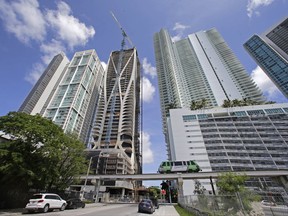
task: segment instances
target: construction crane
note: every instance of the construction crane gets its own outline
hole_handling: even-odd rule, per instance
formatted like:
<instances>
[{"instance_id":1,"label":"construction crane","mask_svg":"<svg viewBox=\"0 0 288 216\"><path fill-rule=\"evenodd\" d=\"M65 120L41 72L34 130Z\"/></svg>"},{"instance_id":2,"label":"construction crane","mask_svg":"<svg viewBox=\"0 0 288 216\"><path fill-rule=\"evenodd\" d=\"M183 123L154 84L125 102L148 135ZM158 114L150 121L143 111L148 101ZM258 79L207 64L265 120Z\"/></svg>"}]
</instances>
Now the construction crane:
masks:
<instances>
[{"instance_id":1,"label":"construction crane","mask_svg":"<svg viewBox=\"0 0 288 216\"><path fill-rule=\"evenodd\" d=\"M121 44L121 48L123 51L125 44L125 39L128 41L131 47L135 47L134 46L128 35L127 35L125 31L122 27L120 23L117 19L112 11L110 11L111 14L117 24L120 29L122 33L123 38Z\"/></svg>"}]
</instances>

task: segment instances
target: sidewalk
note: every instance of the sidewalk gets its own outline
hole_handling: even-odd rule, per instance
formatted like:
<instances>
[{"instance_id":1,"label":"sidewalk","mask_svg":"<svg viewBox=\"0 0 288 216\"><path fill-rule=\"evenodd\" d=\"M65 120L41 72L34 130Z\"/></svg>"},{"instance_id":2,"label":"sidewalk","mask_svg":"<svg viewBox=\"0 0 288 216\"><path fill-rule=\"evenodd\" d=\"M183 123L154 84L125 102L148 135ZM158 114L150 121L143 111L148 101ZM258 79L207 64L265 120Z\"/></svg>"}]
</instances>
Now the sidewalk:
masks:
<instances>
[{"instance_id":1,"label":"sidewalk","mask_svg":"<svg viewBox=\"0 0 288 216\"><path fill-rule=\"evenodd\" d=\"M160 205L159 209L156 210L153 215L158 216L179 216L179 215L174 206L175 205Z\"/></svg>"}]
</instances>

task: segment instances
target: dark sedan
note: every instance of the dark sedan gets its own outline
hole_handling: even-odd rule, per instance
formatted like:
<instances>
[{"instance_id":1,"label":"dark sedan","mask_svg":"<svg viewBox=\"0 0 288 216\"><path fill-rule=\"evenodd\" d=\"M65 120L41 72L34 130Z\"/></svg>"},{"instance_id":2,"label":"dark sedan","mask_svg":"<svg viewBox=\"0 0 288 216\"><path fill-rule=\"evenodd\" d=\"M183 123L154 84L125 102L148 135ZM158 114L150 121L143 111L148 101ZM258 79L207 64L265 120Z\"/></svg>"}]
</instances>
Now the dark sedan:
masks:
<instances>
[{"instance_id":1,"label":"dark sedan","mask_svg":"<svg viewBox=\"0 0 288 216\"><path fill-rule=\"evenodd\" d=\"M149 199L145 199L141 200L141 201L138 206L138 212L144 213L148 213L152 214L155 210L155 208L152 201Z\"/></svg>"},{"instance_id":2,"label":"dark sedan","mask_svg":"<svg viewBox=\"0 0 288 216\"><path fill-rule=\"evenodd\" d=\"M71 198L73 199L69 199L66 201L67 203L66 209L74 209L81 208L85 208L85 203L78 198Z\"/></svg>"}]
</instances>

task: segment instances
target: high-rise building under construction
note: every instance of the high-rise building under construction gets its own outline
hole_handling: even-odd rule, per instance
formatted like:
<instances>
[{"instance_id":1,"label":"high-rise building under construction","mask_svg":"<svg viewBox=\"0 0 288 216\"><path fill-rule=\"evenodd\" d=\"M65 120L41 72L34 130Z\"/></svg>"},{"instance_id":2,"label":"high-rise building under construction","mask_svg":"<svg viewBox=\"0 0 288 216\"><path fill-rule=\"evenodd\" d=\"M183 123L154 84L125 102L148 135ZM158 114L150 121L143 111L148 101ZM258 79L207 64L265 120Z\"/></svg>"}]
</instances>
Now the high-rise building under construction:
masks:
<instances>
[{"instance_id":1,"label":"high-rise building under construction","mask_svg":"<svg viewBox=\"0 0 288 216\"><path fill-rule=\"evenodd\" d=\"M140 103L140 64L136 49L132 47L132 49L116 51L112 52L109 59L106 73L104 78L103 87L99 100L94 124L92 132L93 141L90 143L92 148L96 150L101 150L100 159L98 170L98 174L133 174L141 172L141 154L139 133Z\"/></svg>"}]
</instances>

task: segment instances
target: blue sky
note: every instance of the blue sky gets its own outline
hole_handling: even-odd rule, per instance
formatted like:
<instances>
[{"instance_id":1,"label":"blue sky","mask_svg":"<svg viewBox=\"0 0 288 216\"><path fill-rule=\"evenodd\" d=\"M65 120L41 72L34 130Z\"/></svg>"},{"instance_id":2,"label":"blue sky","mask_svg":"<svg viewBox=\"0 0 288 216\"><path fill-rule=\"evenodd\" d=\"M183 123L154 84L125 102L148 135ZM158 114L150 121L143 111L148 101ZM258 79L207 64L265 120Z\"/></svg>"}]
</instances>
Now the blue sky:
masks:
<instances>
[{"instance_id":1,"label":"blue sky","mask_svg":"<svg viewBox=\"0 0 288 216\"><path fill-rule=\"evenodd\" d=\"M288 0L153 0L87 0L83 1L75 0L38 0L0 0L0 55L1 59L0 70L1 75L0 82L0 116L6 115L10 111L16 111L20 106L42 72L53 56L63 50L70 60L75 52L90 49L95 49L103 64L107 62L110 52L114 50L119 50L122 37L121 32L109 11L113 12L138 50L140 60L143 65L144 107L143 117L144 145L144 173L156 172L160 162L166 159L165 143L161 124L158 89L153 46L153 34L163 28L167 28L174 40L178 40L192 33L202 30L206 30L215 27L220 33L246 69L263 91L268 100L279 102L288 102L268 79L244 49L243 44L254 34L261 34L288 15Z\"/></svg>"}]
</instances>

